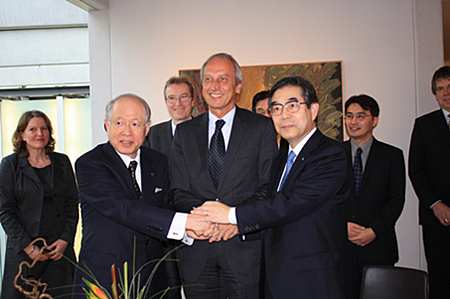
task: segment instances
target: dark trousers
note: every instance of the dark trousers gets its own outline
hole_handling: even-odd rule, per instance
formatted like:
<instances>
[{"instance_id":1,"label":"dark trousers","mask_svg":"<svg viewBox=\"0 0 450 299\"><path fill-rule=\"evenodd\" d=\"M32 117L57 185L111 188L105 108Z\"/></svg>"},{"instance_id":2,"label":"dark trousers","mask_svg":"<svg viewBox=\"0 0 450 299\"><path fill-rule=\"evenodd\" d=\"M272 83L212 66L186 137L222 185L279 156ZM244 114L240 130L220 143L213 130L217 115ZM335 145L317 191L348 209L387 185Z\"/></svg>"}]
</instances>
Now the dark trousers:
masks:
<instances>
[{"instance_id":1,"label":"dark trousers","mask_svg":"<svg viewBox=\"0 0 450 299\"><path fill-rule=\"evenodd\" d=\"M429 285L429 299L435 299L450 298L450 228L442 226L438 227L434 226L422 226L425 252L428 267Z\"/></svg>"},{"instance_id":2,"label":"dark trousers","mask_svg":"<svg viewBox=\"0 0 450 299\"><path fill-rule=\"evenodd\" d=\"M212 246L206 258L207 260L206 264L199 278L194 281L188 281L183 277L183 288L187 299L223 299L227 298L232 299L258 299L258 282L247 284L242 283L236 276L231 269L227 261L223 246ZM255 271L259 271L257 268Z\"/></svg>"},{"instance_id":3,"label":"dark trousers","mask_svg":"<svg viewBox=\"0 0 450 299\"><path fill-rule=\"evenodd\" d=\"M345 265L346 273L346 280L347 286L346 290L348 298L359 299L360 295L362 281L362 277L363 271L366 266L373 265L394 266L395 261L391 261L385 260L379 258L375 258L376 262L372 261L368 261L365 257L363 249L352 244L349 244L348 248L349 248L348 256L346 258L347 261Z\"/></svg>"}]
</instances>

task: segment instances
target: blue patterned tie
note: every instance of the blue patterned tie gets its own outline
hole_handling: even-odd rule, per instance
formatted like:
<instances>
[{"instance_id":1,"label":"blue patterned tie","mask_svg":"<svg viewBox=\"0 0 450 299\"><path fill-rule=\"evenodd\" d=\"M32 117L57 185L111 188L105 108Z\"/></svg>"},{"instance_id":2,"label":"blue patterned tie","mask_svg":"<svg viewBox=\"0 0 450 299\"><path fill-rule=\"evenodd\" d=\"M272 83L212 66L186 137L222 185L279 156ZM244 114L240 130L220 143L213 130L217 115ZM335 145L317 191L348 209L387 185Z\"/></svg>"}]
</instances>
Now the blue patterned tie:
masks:
<instances>
[{"instance_id":1,"label":"blue patterned tie","mask_svg":"<svg viewBox=\"0 0 450 299\"><path fill-rule=\"evenodd\" d=\"M291 150L288 156L286 164L286 170L283 177L279 187L279 189L280 191L288 175L296 157L295 151Z\"/></svg>"},{"instance_id":2,"label":"blue patterned tie","mask_svg":"<svg viewBox=\"0 0 450 299\"><path fill-rule=\"evenodd\" d=\"M358 148L354 159L353 171L354 177L355 191L355 195L358 196L359 188L359 186L362 180L363 173L362 166L362 162L361 157L362 149L360 148Z\"/></svg>"},{"instance_id":3,"label":"blue patterned tie","mask_svg":"<svg viewBox=\"0 0 450 299\"><path fill-rule=\"evenodd\" d=\"M142 198L142 194L139 186L136 179L136 174L135 176L137 165L137 161L133 161L135 160L131 161L128 168L129 170L133 181L133 185L138 196L139 200L143 199Z\"/></svg>"},{"instance_id":4,"label":"blue patterned tie","mask_svg":"<svg viewBox=\"0 0 450 299\"><path fill-rule=\"evenodd\" d=\"M216 121L216 126L215 131L211 139L208 158L208 165L210 174L214 184L217 189L220 179L223 166L223 162L225 157L225 147L224 138L221 129L225 124L224 120L220 119Z\"/></svg>"}]
</instances>

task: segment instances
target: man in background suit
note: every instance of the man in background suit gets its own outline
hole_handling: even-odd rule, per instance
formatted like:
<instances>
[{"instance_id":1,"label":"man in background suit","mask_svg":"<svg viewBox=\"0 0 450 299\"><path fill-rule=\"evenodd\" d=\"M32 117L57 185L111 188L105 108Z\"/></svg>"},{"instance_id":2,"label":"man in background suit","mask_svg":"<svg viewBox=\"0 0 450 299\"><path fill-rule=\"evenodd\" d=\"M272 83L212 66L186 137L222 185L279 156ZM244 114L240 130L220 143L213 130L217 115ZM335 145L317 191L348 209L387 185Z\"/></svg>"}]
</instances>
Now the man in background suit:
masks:
<instances>
[{"instance_id":1,"label":"man in background suit","mask_svg":"<svg viewBox=\"0 0 450 299\"><path fill-rule=\"evenodd\" d=\"M348 218L348 242L349 255L346 264L350 286L349 298L359 298L363 268L368 265L388 265L393 266L399 259L395 225L403 209L405 198L405 167L403 153L400 149L379 141L373 137L373 130L377 126L380 108L374 98L364 94L350 97L345 104L345 120L346 130L350 139L344 143L349 161L353 161L353 168L355 172L353 176L353 192L350 202Z\"/></svg>"},{"instance_id":2,"label":"man in background suit","mask_svg":"<svg viewBox=\"0 0 450 299\"><path fill-rule=\"evenodd\" d=\"M193 86L189 78L185 76L181 76L177 77L171 77L165 84L164 91L164 95L166 106L172 120L167 121L151 126L143 145L168 155L170 149L177 125L192 118L192 111L194 103L193 97L194 91Z\"/></svg>"},{"instance_id":3,"label":"man in background suit","mask_svg":"<svg viewBox=\"0 0 450 299\"><path fill-rule=\"evenodd\" d=\"M267 117L271 117L270 113L269 112L269 91L261 91L254 95L252 102L252 111L258 114L263 115Z\"/></svg>"},{"instance_id":4,"label":"man in background suit","mask_svg":"<svg viewBox=\"0 0 450 299\"><path fill-rule=\"evenodd\" d=\"M424 245L428 267L430 298L450 298L450 193L450 134L449 130L450 98L450 67L444 66L435 72L432 79L432 91L438 103L440 109L420 117L416 119L411 138L409 157L409 176L416 194L419 200L419 219L422 226Z\"/></svg>"},{"instance_id":5,"label":"man in background suit","mask_svg":"<svg viewBox=\"0 0 450 299\"><path fill-rule=\"evenodd\" d=\"M152 126L151 127L142 146L147 146L168 156L171 148L173 138L177 125L192 118L193 98L194 91L193 86L189 78L185 76L172 77L167 80L164 87L164 96L167 109L172 119ZM168 283L171 287L181 286L181 281L178 269L178 262L175 261L166 263L166 268ZM181 299L181 289L173 289L168 294L168 299ZM173 249L178 244L174 241L169 241L167 245L167 251ZM175 252L167 257L171 259L176 259Z\"/></svg>"},{"instance_id":6,"label":"man in background suit","mask_svg":"<svg viewBox=\"0 0 450 299\"><path fill-rule=\"evenodd\" d=\"M195 220L189 215L171 211L172 203L168 201L169 179L167 159L163 154L141 146L150 125L150 108L144 99L132 94L124 94L107 103L104 125L108 135L109 142L99 145L78 159L76 163L76 173L78 181L81 205L83 232L81 251L79 257L79 266L92 272L100 284L108 290L112 283L110 267L114 264L121 272L124 262L128 261L130 272L135 267L136 271L147 262L164 257L160 240L185 238L185 242L192 243L192 239L185 237L185 229L207 230L209 226ZM164 271L164 267L160 267L153 278L147 294L153 294L166 288L167 284ZM75 275L73 297L86 298L81 288L84 284L81 277L94 281L78 268ZM141 289L155 264L153 263L143 269L140 273ZM128 273L131 279L133 273Z\"/></svg>"},{"instance_id":7,"label":"man in background suit","mask_svg":"<svg viewBox=\"0 0 450 299\"><path fill-rule=\"evenodd\" d=\"M263 249L262 254L263 261L261 283L263 284L261 298L283 299L288 298L347 298L344 292L343 254L346 238L346 214L345 203L349 195L350 181L348 176L349 164L344 150L339 143L324 136L316 127L315 121L319 110L318 100L314 88L310 82L299 77L287 77L277 82L270 91L271 113L277 132L289 142L289 155L280 153L274 162L268 189L269 194L266 200L240 204L235 209L218 202L209 201L191 213L205 216L203 220L207 219L219 223L237 223L240 233L249 233L262 230Z\"/></svg>"},{"instance_id":8,"label":"man in background suit","mask_svg":"<svg viewBox=\"0 0 450 299\"><path fill-rule=\"evenodd\" d=\"M211 56L203 65L201 71L203 94L210 111L182 124L177 127L170 159L171 167L171 186L176 210L187 212L202 205L206 201L221 201L230 205L261 200L265 197L271 164L277 150L275 132L270 119L236 107L236 95L240 92L242 85L242 72L234 58L228 54L221 53ZM238 233L236 226L224 224L219 226L220 232L214 240L229 240L211 243L207 241L196 241L194 245L177 251L180 259L179 267L184 285L188 285L184 289L187 298L208 298L215 299L224 297L249 299L258 297L258 276L260 240L244 240L234 236ZM225 284L221 289L221 280Z\"/></svg>"}]
</instances>

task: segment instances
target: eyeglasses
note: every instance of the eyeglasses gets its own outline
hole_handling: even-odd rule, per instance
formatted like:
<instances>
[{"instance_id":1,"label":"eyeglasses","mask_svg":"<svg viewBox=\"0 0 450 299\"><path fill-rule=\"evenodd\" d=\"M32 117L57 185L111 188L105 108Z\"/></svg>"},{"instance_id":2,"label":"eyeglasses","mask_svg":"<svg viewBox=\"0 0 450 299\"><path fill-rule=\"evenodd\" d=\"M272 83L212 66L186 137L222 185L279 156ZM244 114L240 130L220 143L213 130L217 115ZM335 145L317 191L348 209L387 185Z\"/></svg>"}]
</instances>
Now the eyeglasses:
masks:
<instances>
[{"instance_id":1,"label":"eyeglasses","mask_svg":"<svg viewBox=\"0 0 450 299\"><path fill-rule=\"evenodd\" d=\"M353 120L354 117L357 121L363 121L366 117L371 116L373 115L369 115L362 113L355 114L355 115L351 113L347 113L345 116L345 119Z\"/></svg>"},{"instance_id":2,"label":"eyeglasses","mask_svg":"<svg viewBox=\"0 0 450 299\"><path fill-rule=\"evenodd\" d=\"M166 100L167 102L171 104L175 104L177 100L180 100L182 102L187 102L192 96L184 94L178 97L174 96L168 96Z\"/></svg>"},{"instance_id":3,"label":"eyeglasses","mask_svg":"<svg viewBox=\"0 0 450 299\"><path fill-rule=\"evenodd\" d=\"M128 123L122 120L118 120L113 122L108 122L116 129L121 130L125 130L128 125L132 131L138 131L144 127L148 126L147 125L147 124L136 120Z\"/></svg>"},{"instance_id":4,"label":"eyeglasses","mask_svg":"<svg viewBox=\"0 0 450 299\"><path fill-rule=\"evenodd\" d=\"M306 104L306 102L300 102L296 99L294 98L290 98L284 105L278 103L272 104L269 110L272 116L277 116L282 114L283 108L287 110L288 112L293 113L299 111L300 107L302 104Z\"/></svg>"}]
</instances>

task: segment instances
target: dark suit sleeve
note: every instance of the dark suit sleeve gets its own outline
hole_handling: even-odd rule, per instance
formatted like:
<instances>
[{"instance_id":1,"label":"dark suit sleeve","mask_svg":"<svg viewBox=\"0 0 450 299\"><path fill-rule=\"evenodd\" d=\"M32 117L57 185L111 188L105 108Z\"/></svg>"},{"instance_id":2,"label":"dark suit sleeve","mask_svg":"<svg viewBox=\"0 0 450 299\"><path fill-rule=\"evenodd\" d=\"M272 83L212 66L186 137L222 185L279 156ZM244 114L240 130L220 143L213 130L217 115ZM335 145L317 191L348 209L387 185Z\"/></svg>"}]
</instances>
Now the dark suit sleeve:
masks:
<instances>
[{"instance_id":1,"label":"dark suit sleeve","mask_svg":"<svg viewBox=\"0 0 450 299\"><path fill-rule=\"evenodd\" d=\"M415 191L419 199L425 207L429 207L440 199L438 194L431 184L427 175L427 166L426 145L424 139L424 134L426 134L423 124L418 120L416 120L412 134L409 153L409 176Z\"/></svg>"},{"instance_id":2,"label":"dark suit sleeve","mask_svg":"<svg viewBox=\"0 0 450 299\"><path fill-rule=\"evenodd\" d=\"M112 161L108 161L102 157L96 156L90 157L84 156L76 161L76 171L79 187L80 197L82 205L88 205L94 209L103 216L122 225L159 239L166 239L175 212L144 204L142 201L134 200L126 193L126 183L118 173ZM87 207L83 213L89 213Z\"/></svg>"},{"instance_id":3,"label":"dark suit sleeve","mask_svg":"<svg viewBox=\"0 0 450 299\"><path fill-rule=\"evenodd\" d=\"M328 202L334 202L341 205L348 196L349 181L347 176L348 164L346 154L341 146L336 145L331 148L320 151L306 159L305 164L300 167L295 168L295 162L291 171L294 175L287 180L281 192L277 192L269 198L265 200L256 202L250 205L243 205L236 208L237 221L240 233L247 233L271 227L277 227L285 225L314 213Z\"/></svg>"},{"instance_id":4,"label":"dark suit sleeve","mask_svg":"<svg viewBox=\"0 0 450 299\"><path fill-rule=\"evenodd\" d=\"M389 172L380 174L378 175L389 176L387 186L379 186L388 189L386 193L387 197L386 202L381 211L373 220L369 225L374 231L377 237L379 237L393 228L403 209L405 198L405 186L406 182L405 165L403 154L401 150L397 149L392 149L390 153L383 158L389 161ZM378 200L384 200L383 198Z\"/></svg>"},{"instance_id":5,"label":"dark suit sleeve","mask_svg":"<svg viewBox=\"0 0 450 299\"><path fill-rule=\"evenodd\" d=\"M64 175L65 189L64 207L65 219L65 225L62 234L60 238L61 239L70 243L73 244L75 236L78 220L78 202L79 200L78 195L78 191L72 166L69 159L66 155L60 155Z\"/></svg>"},{"instance_id":6,"label":"dark suit sleeve","mask_svg":"<svg viewBox=\"0 0 450 299\"><path fill-rule=\"evenodd\" d=\"M19 204L16 199L16 182L15 178L16 174L16 170L14 165L10 156L3 159L0 165L0 221L10 241L13 245L16 252L20 252L31 243L32 239L17 217L16 210L18 208Z\"/></svg>"}]
</instances>

